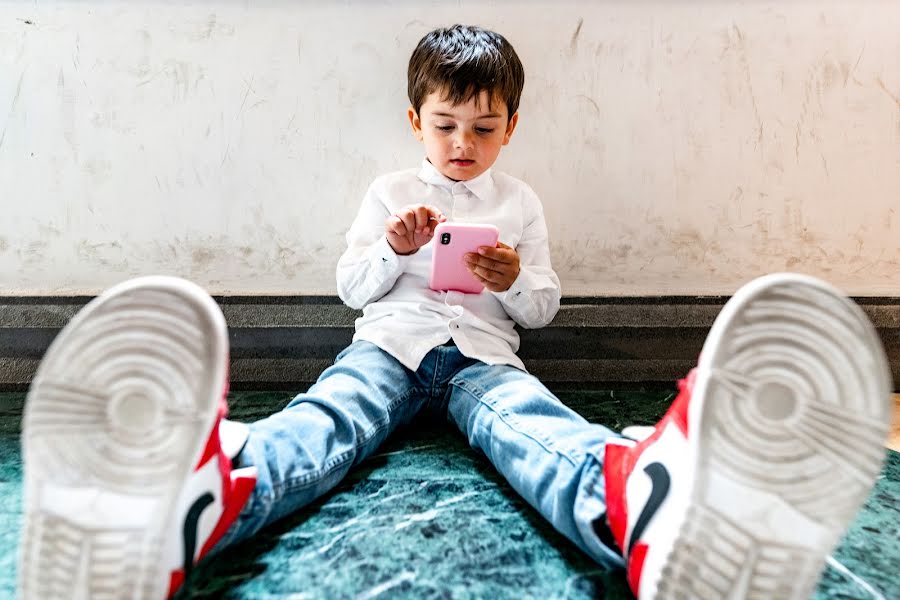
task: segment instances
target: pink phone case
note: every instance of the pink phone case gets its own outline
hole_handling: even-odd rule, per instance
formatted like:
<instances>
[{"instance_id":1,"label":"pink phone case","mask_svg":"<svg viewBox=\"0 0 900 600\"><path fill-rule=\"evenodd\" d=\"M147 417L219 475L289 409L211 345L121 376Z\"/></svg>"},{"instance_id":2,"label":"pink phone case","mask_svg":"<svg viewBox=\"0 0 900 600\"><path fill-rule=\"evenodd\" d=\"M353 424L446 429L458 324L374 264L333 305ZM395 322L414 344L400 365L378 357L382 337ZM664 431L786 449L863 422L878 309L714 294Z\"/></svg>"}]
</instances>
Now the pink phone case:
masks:
<instances>
[{"instance_id":1,"label":"pink phone case","mask_svg":"<svg viewBox=\"0 0 900 600\"><path fill-rule=\"evenodd\" d=\"M438 291L454 290L469 293L480 293L485 287L471 274L464 260L464 255L469 252L477 252L478 247L483 246L495 247L499 238L499 231L495 226L444 222L439 224L435 229L433 240L433 251L430 284L431 289Z\"/></svg>"}]
</instances>

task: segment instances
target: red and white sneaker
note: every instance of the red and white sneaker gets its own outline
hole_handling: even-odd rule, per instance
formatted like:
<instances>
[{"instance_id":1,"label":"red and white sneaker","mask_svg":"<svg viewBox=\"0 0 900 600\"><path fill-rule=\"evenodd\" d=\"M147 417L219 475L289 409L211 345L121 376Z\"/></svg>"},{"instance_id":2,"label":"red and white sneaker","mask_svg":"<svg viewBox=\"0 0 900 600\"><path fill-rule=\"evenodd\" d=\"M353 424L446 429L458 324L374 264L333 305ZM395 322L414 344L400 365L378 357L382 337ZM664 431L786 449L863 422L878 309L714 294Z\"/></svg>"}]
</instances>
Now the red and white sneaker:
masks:
<instances>
[{"instance_id":1,"label":"red and white sneaker","mask_svg":"<svg viewBox=\"0 0 900 600\"><path fill-rule=\"evenodd\" d=\"M59 334L45 355L29 391L23 420L24 520L19 552L18 597L39 600L101 598L156 599L170 597L181 585L188 571L216 544L240 512L256 482L255 468L233 470L220 438L220 424L226 412L228 341L225 320L216 303L197 285L172 277L145 277L115 286L88 304ZM234 439L244 435L240 427L222 428L222 434ZM240 439L228 453L236 454Z\"/></svg>"},{"instance_id":2,"label":"red and white sneaker","mask_svg":"<svg viewBox=\"0 0 900 600\"><path fill-rule=\"evenodd\" d=\"M628 582L638 598L720 598L799 599L811 596L826 560L868 494L881 467L890 419L891 376L881 343L861 309L829 285L809 277L779 273L756 280L739 290L719 315L703 348L698 366L680 385L680 393L650 436L639 441L608 444L604 464L608 525L625 557Z\"/></svg>"}]
</instances>

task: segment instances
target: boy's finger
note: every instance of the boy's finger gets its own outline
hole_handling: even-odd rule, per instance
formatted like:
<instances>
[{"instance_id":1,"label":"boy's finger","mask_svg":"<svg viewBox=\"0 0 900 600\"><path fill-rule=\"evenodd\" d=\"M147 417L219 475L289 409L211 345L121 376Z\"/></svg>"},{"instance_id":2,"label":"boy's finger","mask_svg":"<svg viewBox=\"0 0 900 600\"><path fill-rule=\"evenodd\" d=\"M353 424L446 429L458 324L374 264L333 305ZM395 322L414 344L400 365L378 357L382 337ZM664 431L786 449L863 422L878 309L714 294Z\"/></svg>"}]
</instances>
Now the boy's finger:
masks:
<instances>
[{"instance_id":1,"label":"boy's finger","mask_svg":"<svg viewBox=\"0 0 900 600\"><path fill-rule=\"evenodd\" d=\"M392 232L397 235L406 235L405 227L402 220L398 216L394 215L388 219L387 224L388 229Z\"/></svg>"},{"instance_id":2,"label":"boy's finger","mask_svg":"<svg viewBox=\"0 0 900 600\"><path fill-rule=\"evenodd\" d=\"M486 284L490 283L488 280L473 272L473 276L482 284Z\"/></svg>"},{"instance_id":3,"label":"boy's finger","mask_svg":"<svg viewBox=\"0 0 900 600\"><path fill-rule=\"evenodd\" d=\"M433 218L438 222L442 222L446 221L446 217L442 213L437 207L430 205L426 205L426 208L429 214L429 219Z\"/></svg>"},{"instance_id":4,"label":"boy's finger","mask_svg":"<svg viewBox=\"0 0 900 600\"><path fill-rule=\"evenodd\" d=\"M407 231L414 231L416 228L416 219L414 214L412 210L406 209L399 212L398 216L402 221Z\"/></svg>"},{"instance_id":5,"label":"boy's finger","mask_svg":"<svg viewBox=\"0 0 900 600\"><path fill-rule=\"evenodd\" d=\"M502 274L496 271L490 270L480 266L474 266L471 270L473 274L477 276L483 282L499 282L502 278Z\"/></svg>"},{"instance_id":6,"label":"boy's finger","mask_svg":"<svg viewBox=\"0 0 900 600\"><path fill-rule=\"evenodd\" d=\"M429 216L428 209L423 205L418 205L415 210L415 230L421 230L428 225L428 220Z\"/></svg>"},{"instance_id":7,"label":"boy's finger","mask_svg":"<svg viewBox=\"0 0 900 600\"><path fill-rule=\"evenodd\" d=\"M481 262L469 262L467 265L469 269L492 281L498 281L507 276L508 269L503 265L494 264L492 265L487 265Z\"/></svg>"},{"instance_id":8,"label":"boy's finger","mask_svg":"<svg viewBox=\"0 0 900 600\"><path fill-rule=\"evenodd\" d=\"M477 253L480 255L496 261L509 264L514 262L517 256L514 250L513 250L507 246L501 248L486 246L480 246Z\"/></svg>"},{"instance_id":9,"label":"boy's finger","mask_svg":"<svg viewBox=\"0 0 900 600\"><path fill-rule=\"evenodd\" d=\"M508 264L482 256L470 253L465 255L465 260L471 265L481 267L486 270L500 272L504 272L504 267Z\"/></svg>"}]
</instances>

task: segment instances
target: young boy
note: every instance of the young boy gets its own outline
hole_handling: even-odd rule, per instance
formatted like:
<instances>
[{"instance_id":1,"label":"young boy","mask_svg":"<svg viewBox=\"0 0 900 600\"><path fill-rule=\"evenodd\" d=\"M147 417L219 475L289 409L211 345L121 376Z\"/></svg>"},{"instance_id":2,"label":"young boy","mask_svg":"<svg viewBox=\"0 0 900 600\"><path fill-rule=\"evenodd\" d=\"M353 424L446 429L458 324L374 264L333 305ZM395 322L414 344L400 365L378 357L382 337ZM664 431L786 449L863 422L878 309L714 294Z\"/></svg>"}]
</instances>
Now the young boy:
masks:
<instances>
[{"instance_id":1,"label":"young boy","mask_svg":"<svg viewBox=\"0 0 900 600\"><path fill-rule=\"evenodd\" d=\"M524 69L504 37L475 26L433 30L420 41L409 62L409 120L427 155L420 168L379 177L371 186L347 235L348 247L337 266L338 295L351 307L363 309L353 341L310 389L279 412L248 426L224 420L228 357L226 325L217 305L199 288L180 279L155 277L133 280L108 290L74 318L49 348L29 392L23 426L26 513L18 572L21 598L110 596L159 599L177 591L194 564L211 552L242 540L328 491L394 431L424 413L446 415L527 501L577 546L607 568L624 567L631 587L639 597L807 597L815 584L827 553L835 545L879 472L888 420L889 373L877 336L859 308L828 286L810 278L785 274L760 279L740 290L721 313L704 347L699 366L680 384L681 392L660 424L623 437L585 420L554 397L515 356L519 341L514 326L541 327L559 310L560 282L551 267L546 227L539 199L526 184L490 169L516 129ZM441 221L495 224L501 243L467 257L469 269L487 288L480 294L432 291L428 286L433 230Z\"/></svg>"}]
</instances>

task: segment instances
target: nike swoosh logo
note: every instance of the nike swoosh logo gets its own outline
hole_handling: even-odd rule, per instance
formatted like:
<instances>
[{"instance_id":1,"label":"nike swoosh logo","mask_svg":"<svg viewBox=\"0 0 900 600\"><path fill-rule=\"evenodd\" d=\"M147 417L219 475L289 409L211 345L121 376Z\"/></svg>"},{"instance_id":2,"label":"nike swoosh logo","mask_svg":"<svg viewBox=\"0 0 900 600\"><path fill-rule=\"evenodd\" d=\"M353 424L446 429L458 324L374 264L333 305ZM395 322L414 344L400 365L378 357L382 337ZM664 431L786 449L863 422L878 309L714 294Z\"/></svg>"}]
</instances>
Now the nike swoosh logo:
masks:
<instances>
[{"instance_id":1,"label":"nike swoosh logo","mask_svg":"<svg viewBox=\"0 0 900 600\"><path fill-rule=\"evenodd\" d=\"M633 528L627 547L629 551L640 537L655 514L669 493L671 480L668 472L664 465L658 462L648 464L643 470L651 479L651 492Z\"/></svg>"},{"instance_id":2,"label":"nike swoosh logo","mask_svg":"<svg viewBox=\"0 0 900 600\"><path fill-rule=\"evenodd\" d=\"M213 493L207 492L197 498L188 510L183 527L183 537L184 561L183 568L185 581L193 567L193 559L196 548L199 518L205 508L214 501Z\"/></svg>"}]
</instances>

